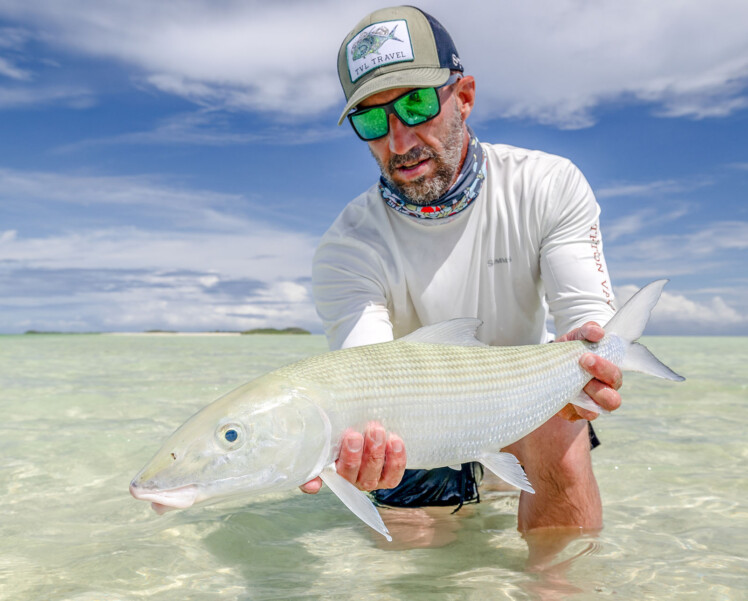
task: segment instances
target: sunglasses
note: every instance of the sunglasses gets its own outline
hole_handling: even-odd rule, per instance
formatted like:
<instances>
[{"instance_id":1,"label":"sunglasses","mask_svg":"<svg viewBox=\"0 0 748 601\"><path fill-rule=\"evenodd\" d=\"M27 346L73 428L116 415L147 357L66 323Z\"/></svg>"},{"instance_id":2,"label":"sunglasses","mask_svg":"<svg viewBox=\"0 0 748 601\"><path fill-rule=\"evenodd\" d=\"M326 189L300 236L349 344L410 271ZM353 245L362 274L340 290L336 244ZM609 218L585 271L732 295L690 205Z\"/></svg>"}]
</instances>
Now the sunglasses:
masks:
<instances>
[{"instance_id":1,"label":"sunglasses","mask_svg":"<svg viewBox=\"0 0 748 601\"><path fill-rule=\"evenodd\" d=\"M405 126L415 126L435 118L440 112L440 101L438 90L453 84L461 78L461 74L455 73L441 86L437 88L420 88L407 92L391 101L385 104L364 108L351 112L347 116L358 137L364 141L370 141L386 136L389 131L389 115L394 114Z\"/></svg>"}]
</instances>

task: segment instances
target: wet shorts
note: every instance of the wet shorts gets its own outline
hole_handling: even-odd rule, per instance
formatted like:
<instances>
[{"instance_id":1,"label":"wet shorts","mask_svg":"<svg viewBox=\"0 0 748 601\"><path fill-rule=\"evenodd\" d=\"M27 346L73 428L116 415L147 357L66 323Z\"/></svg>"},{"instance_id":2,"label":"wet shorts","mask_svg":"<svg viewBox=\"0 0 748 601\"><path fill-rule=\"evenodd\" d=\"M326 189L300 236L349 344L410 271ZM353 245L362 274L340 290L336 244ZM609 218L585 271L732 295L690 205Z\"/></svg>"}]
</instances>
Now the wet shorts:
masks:
<instances>
[{"instance_id":1,"label":"wet shorts","mask_svg":"<svg viewBox=\"0 0 748 601\"><path fill-rule=\"evenodd\" d=\"M396 488L373 491L372 495L378 504L399 507L445 506L457 505L458 510L463 504L479 502L479 486L483 476L483 468L479 462L463 463L459 471L448 467L425 470L406 470L401 482ZM589 425L589 436L591 448L598 447L600 443L590 423Z\"/></svg>"}]
</instances>

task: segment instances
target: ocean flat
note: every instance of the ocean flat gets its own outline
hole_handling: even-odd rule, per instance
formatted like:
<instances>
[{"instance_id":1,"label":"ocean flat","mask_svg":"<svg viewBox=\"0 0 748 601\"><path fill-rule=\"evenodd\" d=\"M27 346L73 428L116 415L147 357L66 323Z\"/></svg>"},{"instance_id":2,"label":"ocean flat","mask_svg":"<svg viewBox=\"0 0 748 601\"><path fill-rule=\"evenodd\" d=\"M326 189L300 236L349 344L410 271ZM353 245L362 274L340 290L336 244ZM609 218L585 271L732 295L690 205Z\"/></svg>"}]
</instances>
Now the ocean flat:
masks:
<instances>
[{"instance_id":1,"label":"ocean flat","mask_svg":"<svg viewBox=\"0 0 748 601\"><path fill-rule=\"evenodd\" d=\"M453 516L443 512L417 516L404 512L389 516L400 535L392 546L381 540L326 491L312 498L297 492L175 512L160 517L128 495L128 482L173 430L191 414L224 392L273 368L326 349L321 336L191 336L29 335L0 337L0 599L47 600L378 599L691 599L745 599L748 579L748 337L650 337L643 340L658 357L688 379L682 385L627 373L623 390L623 408L596 421L596 429L604 444L592 453L606 511L604 531L571 538L537 565L516 528L517 493L484 492L481 504L466 507Z\"/></svg>"}]
</instances>

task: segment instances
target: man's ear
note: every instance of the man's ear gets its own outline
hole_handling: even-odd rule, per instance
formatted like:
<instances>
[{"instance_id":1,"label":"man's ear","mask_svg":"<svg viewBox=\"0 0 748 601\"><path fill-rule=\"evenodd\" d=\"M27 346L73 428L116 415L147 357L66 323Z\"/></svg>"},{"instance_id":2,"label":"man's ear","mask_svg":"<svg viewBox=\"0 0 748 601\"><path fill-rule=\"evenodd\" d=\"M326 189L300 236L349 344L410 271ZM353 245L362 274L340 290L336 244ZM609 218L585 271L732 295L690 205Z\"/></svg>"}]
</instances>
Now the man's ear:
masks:
<instances>
[{"instance_id":1,"label":"man's ear","mask_svg":"<svg viewBox=\"0 0 748 601\"><path fill-rule=\"evenodd\" d=\"M466 120L472 111L475 101L475 80L473 76L468 75L460 79L455 85L455 98L456 98L463 122Z\"/></svg>"}]
</instances>

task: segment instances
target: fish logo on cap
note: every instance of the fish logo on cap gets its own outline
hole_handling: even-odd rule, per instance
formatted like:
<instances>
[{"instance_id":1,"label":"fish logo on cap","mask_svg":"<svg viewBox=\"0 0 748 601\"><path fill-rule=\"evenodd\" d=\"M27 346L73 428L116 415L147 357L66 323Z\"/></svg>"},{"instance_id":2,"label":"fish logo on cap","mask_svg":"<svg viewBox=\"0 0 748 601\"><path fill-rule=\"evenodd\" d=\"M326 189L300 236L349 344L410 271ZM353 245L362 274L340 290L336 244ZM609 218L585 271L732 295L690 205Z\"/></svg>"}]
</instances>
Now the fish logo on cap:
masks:
<instances>
[{"instance_id":1,"label":"fish logo on cap","mask_svg":"<svg viewBox=\"0 0 748 601\"><path fill-rule=\"evenodd\" d=\"M412 61L414 58L412 46L406 20L396 20L380 23L376 23L365 28L352 38L347 47L348 68L352 83L369 71L389 64L406 61Z\"/></svg>"},{"instance_id":2,"label":"fish logo on cap","mask_svg":"<svg viewBox=\"0 0 748 601\"><path fill-rule=\"evenodd\" d=\"M377 51L386 42L391 39L401 42L404 41L394 36L397 25L390 32L386 26L380 26L370 30L362 32L354 42L352 52L352 59L357 60L363 58L369 54Z\"/></svg>"}]
</instances>

